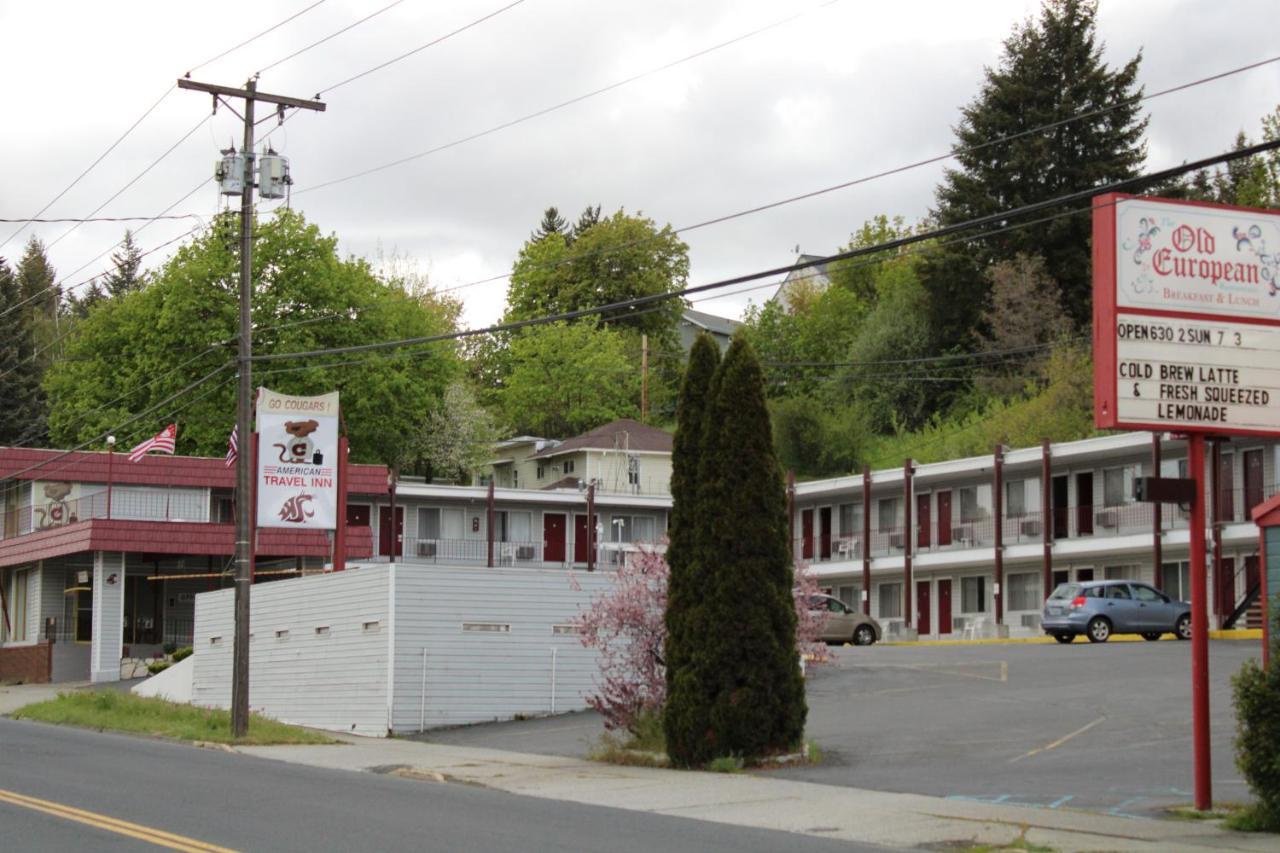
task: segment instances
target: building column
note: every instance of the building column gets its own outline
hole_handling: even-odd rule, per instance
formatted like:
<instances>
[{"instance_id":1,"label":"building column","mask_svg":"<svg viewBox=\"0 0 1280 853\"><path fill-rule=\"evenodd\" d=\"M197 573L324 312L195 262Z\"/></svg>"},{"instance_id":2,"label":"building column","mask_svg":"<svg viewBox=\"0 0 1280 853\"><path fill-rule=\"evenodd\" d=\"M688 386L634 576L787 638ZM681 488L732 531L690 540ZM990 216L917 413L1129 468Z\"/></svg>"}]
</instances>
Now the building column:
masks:
<instances>
[{"instance_id":1,"label":"building column","mask_svg":"<svg viewBox=\"0 0 1280 853\"><path fill-rule=\"evenodd\" d=\"M904 574L904 627L911 628L913 624L913 597L915 593L912 572L912 505L913 501L912 478L913 467L912 459L908 457L904 462L904 528L903 532Z\"/></svg>"},{"instance_id":2,"label":"building column","mask_svg":"<svg viewBox=\"0 0 1280 853\"><path fill-rule=\"evenodd\" d=\"M1042 439L1042 541L1043 545L1042 568L1042 579L1043 591L1042 600L1047 599L1052 591L1052 543L1054 516L1054 510L1052 505L1051 446L1050 439Z\"/></svg>"},{"instance_id":3,"label":"building column","mask_svg":"<svg viewBox=\"0 0 1280 853\"><path fill-rule=\"evenodd\" d=\"M863 482L862 503L863 509L862 542L861 547L863 567L862 571L863 587L862 591L863 603L863 611L864 615L870 615L870 601L871 579L870 561L871 527L870 515L871 511L871 469L869 465L864 465L863 472Z\"/></svg>"},{"instance_id":4,"label":"building column","mask_svg":"<svg viewBox=\"0 0 1280 853\"><path fill-rule=\"evenodd\" d=\"M90 656L90 680L95 683L119 681L122 655L122 646L125 578L125 562L123 552L94 552L92 620L92 632Z\"/></svg>"},{"instance_id":5,"label":"building column","mask_svg":"<svg viewBox=\"0 0 1280 853\"><path fill-rule=\"evenodd\" d=\"M1003 553L1003 475L1004 447L998 444L994 449L993 458L993 493L994 535L994 569L993 598L995 622L997 628L1003 624L1004 598Z\"/></svg>"},{"instance_id":6,"label":"building column","mask_svg":"<svg viewBox=\"0 0 1280 853\"><path fill-rule=\"evenodd\" d=\"M1162 519L1162 504L1157 500L1151 504L1153 515L1152 551L1153 555L1153 585L1158 590L1162 590L1162 546L1163 542ZM1156 431L1152 436L1152 477L1162 477L1161 469L1162 465L1162 434Z\"/></svg>"},{"instance_id":7,"label":"building column","mask_svg":"<svg viewBox=\"0 0 1280 853\"><path fill-rule=\"evenodd\" d=\"M492 477L488 483L487 496L487 567L494 568L494 550L495 534L494 530L495 520L495 487Z\"/></svg>"}]
</instances>

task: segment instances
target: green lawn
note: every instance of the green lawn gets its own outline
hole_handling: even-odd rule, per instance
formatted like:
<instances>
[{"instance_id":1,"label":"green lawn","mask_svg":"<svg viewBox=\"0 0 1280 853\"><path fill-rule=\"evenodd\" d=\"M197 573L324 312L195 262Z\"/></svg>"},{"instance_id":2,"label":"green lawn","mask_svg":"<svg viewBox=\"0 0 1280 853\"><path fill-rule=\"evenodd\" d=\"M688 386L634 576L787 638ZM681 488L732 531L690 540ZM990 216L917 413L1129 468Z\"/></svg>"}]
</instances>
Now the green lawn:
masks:
<instances>
[{"instance_id":1,"label":"green lawn","mask_svg":"<svg viewBox=\"0 0 1280 853\"><path fill-rule=\"evenodd\" d=\"M250 745L285 744L321 744L338 742L322 734L252 714L247 736L238 740L231 737L229 711L184 705L113 690L85 690L59 694L58 698L24 706L13 717L97 729L150 735L181 740Z\"/></svg>"}]
</instances>

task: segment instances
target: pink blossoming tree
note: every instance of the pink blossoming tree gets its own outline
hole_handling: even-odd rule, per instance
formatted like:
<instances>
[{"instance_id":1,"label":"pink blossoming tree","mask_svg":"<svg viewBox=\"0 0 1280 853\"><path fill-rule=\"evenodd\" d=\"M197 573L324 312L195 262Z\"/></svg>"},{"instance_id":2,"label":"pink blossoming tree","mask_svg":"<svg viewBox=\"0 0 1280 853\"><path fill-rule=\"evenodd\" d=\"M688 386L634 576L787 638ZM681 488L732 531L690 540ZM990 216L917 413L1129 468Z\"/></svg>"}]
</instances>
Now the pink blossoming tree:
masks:
<instances>
[{"instance_id":1,"label":"pink blossoming tree","mask_svg":"<svg viewBox=\"0 0 1280 853\"><path fill-rule=\"evenodd\" d=\"M666 634L663 615L666 609L669 569L663 556L650 548L640 548L617 570L614 584L608 591L595 595L574 620L582 644L599 652L599 675L596 681L597 692L587 697L588 705L602 714L607 729L634 731L641 716L659 714L666 700L665 664L662 657ZM798 650L813 664L828 661L827 647L819 639L827 618L827 611L810 611L800 604L819 591L817 580L806 564L795 565ZM581 589L571 574L569 583L576 589Z\"/></svg>"}]
</instances>

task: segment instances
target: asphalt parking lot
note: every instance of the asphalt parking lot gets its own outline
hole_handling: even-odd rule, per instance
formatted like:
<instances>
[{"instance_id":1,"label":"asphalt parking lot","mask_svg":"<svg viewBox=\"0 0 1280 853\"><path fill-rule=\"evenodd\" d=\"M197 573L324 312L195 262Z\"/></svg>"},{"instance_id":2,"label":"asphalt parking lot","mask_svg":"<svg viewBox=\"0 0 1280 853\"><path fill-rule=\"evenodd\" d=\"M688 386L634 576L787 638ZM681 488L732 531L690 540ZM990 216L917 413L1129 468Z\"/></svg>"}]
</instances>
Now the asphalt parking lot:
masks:
<instances>
[{"instance_id":1,"label":"asphalt parking lot","mask_svg":"<svg viewBox=\"0 0 1280 853\"><path fill-rule=\"evenodd\" d=\"M1077 808L1139 818L1157 816L1165 806L1191 801L1190 644L1167 639L1160 642L1055 645L881 646L833 649L833 664L809 669L807 735L819 745L824 757L819 765L768 771L771 775L829 784L1050 808ZM538 753L585 756L603 729L597 715L587 713L427 733L428 740ZM1230 696L1230 677L1246 659L1259 655L1258 642L1216 641L1210 644L1211 711L1214 799L1246 800L1247 790L1234 766L1232 747L1235 725Z\"/></svg>"}]
</instances>

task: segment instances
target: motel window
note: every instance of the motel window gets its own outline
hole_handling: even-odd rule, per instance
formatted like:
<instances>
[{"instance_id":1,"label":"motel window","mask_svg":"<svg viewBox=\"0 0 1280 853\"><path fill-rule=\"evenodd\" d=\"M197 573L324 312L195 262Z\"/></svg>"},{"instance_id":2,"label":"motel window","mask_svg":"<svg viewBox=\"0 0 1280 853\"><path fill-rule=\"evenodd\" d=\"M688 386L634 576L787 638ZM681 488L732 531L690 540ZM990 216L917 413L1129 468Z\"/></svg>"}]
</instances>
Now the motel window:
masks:
<instances>
[{"instance_id":1,"label":"motel window","mask_svg":"<svg viewBox=\"0 0 1280 853\"><path fill-rule=\"evenodd\" d=\"M543 479L545 476L545 466L539 465L536 469L536 475L539 480Z\"/></svg>"},{"instance_id":2,"label":"motel window","mask_svg":"<svg viewBox=\"0 0 1280 853\"><path fill-rule=\"evenodd\" d=\"M1041 605L1039 585L1039 576L1035 573L1019 573L1008 575L1005 580L1006 588L1007 610L1012 611L1037 610Z\"/></svg>"},{"instance_id":3,"label":"motel window","mask_svg":"<svg viewBox=\"0 0 1280 853\"><path fill-rule=\"evenodd\" d=\"M24 641L28 639L27 628L27 622L30 570L14 572L10 593L9 634L7 641ZM4 625L0 624L0 631L4 630Z\"/></svg>"},{"instance_id":4,"label":"motel window","mask_svg":"<svg viewBox=\"0 0 1280 853\"><path fill-rule=\"evenodd\" d=\"M564 474L572 474L575 470L575 464L574 460L570 459L566 459L563 464L563 468Z\"/></svg>"},{"instance_id":5,"label":"motel window","mask_svg":"<svg viewBox=\"0 0 1280 853\"><path fill-rule=\"evenodd\" d=\"M841 536L859 535L862 525L861 504L841 504L838 508L838 529Z\"/></svg>"},{"instance_id":6,"label":"motel window","mask_svg":"<svg viewBox=\"0 0 1280 853\"><path fill-rule=\"evenodd\" d=\"M1012 480L1005 483L1005 502L1006 518L1020 518L1026 516L1026 480Z\"/></svg>"},{"instance_id":7,"label":"motel window","mask_svg":"<svg viewBox=\"0 0 1280 853\"><path fill-rule=\"evenodd\" d=\"M964 487L959 489L960 507L960 522L973 522L980 519L980 513L978 499L978 492L976 487Z\"/></svg>"},{"instance_id":8,"label":"motel window","mask_svg":"<svg viewBox=\"0 0 1280 853\"><path fill-rule=\"evenodd\" d=\"M878 617L883 619L902 617L901 583L885 583L878 586Z\"/></svg>"},{"instance_id":9,"label":"motel window","mask_svg":"<svg viewBox=\"0 0 1280 853\"><path fill-rule=\"evenodd\" d=\"M901 498L888 498L878 500L878 532L887 532L895 529L899 525Z\"/></svg>"},{"instance_id":10,"label":"motel window","mask_svg":"<svg viewBox=\"0 0 1280 853\"><path fill-rule=\"evenodd\" d=\"M1139 572L1139 567L1135 565L1104 566L1104 580L1112 580L1137 579Z\"/></svg>"},{"instance_id":11,"label":"motel window","mask_svg":"<svg viewBox=\"0 0 1280 853\"><path fill-rule=\"evenodd\" d=\"M985 613L987 609L986 602L986 576L961 578L962 613Z\"/></svg>"},{"instance_id":12,"label":"motel window","mask_svg":"<svg viewBox=\"0 0 1280 853\"><path fill-rule=\"evenodd\" d=\"M421 540L440 540L440 509L421 507L418 510L418 527L417 538Z\"/></svg>"},{"instance_id":13,"label":"motel window","mask_svg":"<svg viewBox=\"0 0 1280 853\"><path fill-rule=\"evenodd\" d=\"M633 455L628 458L628 483L633 486L638 486L640 483L640 460L638 456Z\"/></svg>"},{"instance_id":14,"label":"motel window","mask_svg":"<svg viewBox=\"0 0 1280 853\"><path fill-rule=\"evenodd\" d=\"M655 521L652 517L640 516L613 516L612 523L615 529L615 541L624 542L653 542L656 538L656 526Z\"/></svg>"},{"instance_id":15,"label":"motel window","mask_svg":"<svg viewBox=\"0 0 1280 853\"><path fill-rule=\"evenodd\" d=\"M838 588L838 599L853 611L861 612L861 590L860 585L843 585Z\"/></svg>"},{"instance_id":16,"label":"motel window","mask_svg":"<svg viewBox=\"0 0 1280 853\"><path fill-rule=\"evenodd\" d=\"M513 470L511 474L511 488L519 488L519 478L518 471Z\"/></svg>"},{"instance_id":17,"label":"motel window","mask_svg":"<svg viewBox=\"0 0 1280 853\"><path fill-rule=\"evenodd\" d=\"M1125 504L1124 493L1124 468L1108 468L1103 471L1104 484L1103 493L1104 505L1108 507L1119 506Z\"/></svg>"},{"instance_id":18,"label":"motel window","mask_svg":"<svg viewBox=\"0 0 1280 853\"><path fill-rule=\"evenodd\" d=\"M1167 594L1178 600L1189 600L1190 591L1189 572L1189 561L1167 562L1161 564L1162 582L1162 590Z\"/></svg>"},{"instance_id":19,"label":"motel window","mask_svg":"<svg viewBox=\"0 0 1280 853\"><path fill-rule=\"evenodd\" d=\"M505 542L531 542L532 514L526 511L509 511L503 510L495 513L495 533L496 541Z\"/></svg>"}]
</instances>

